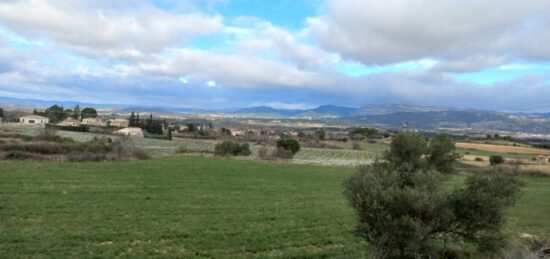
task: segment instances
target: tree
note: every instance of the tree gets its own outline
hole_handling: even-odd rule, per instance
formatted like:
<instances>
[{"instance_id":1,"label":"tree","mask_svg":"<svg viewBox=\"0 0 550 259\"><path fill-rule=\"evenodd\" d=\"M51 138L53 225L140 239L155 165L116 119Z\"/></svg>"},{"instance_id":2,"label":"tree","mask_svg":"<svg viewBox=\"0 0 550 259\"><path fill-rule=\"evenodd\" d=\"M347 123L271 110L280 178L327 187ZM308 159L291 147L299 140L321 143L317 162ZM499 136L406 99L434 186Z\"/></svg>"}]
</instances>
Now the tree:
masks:
<instances>
[{"instance_id":1,"label":"tree","mask_svg":"<svg viewBox=\"0 0 550 259\"><path fill-rule=\"evenodd\" d=\"M0 118L4 118L4 111L1 107L0 110Z\"/></svg>"},{"instance_id":2,"label":"tree","mask_svg":"<svg viewBox=\"0 0 550 259\"><path fill-rule=\"evenodd\" d=\"M319 140L324 140L326 136L326 132L322 129L318 131Z\"/></svg>"},{"instance_id":3,"label":"tree","mask_svg":"<svg viewBox=\"0 0 550 259\"><path fill-rule=\"evenodd\" d=\"M489 159L490 160L490 164L492 165L496 165L501 164L505 162L505 160L502 156L498 155L491 155Z\"/></svg>"},{"instance_id":4,"label":"tree","mask_svg":"<svg viewBox=\"0 0 550 259\"><path fill-rule=\"evenodd\" d=\"M138 125L135 114L132 110L130 117L129 118L129 127L137 127Z\"/></svg>"},{"instance_id":5,"label":"tree","mask_svg":"<svg viewBox=\"0 0 550 259\"><path fill-rule=\"evenodd\" d=\"M424 167L424 162L422 159L422 157L425 153L427 149L426 142L425 138L421 135L417 133L411 132L399 132L394 138L390 145L390 150L386 153L385 157L390 164L396 167L401 170L410 171L414 171Z\"/></svg>"},{"instance_id":6,"label":"tree","mask_svg":"<svg viewBox=\"0 0 550 259\"><path fill-rule=\"evenodd\" d=\"M287 150L292 152L292 155L296 154L300 149L300 145L298 141L292 138L286 137L284 137L280 139L276 142L278 148L283 148L281 149Z\"/></svg>"},{"instance_id":7,"label":"tree","mask_svg":"<svg viewBox=\"0 0 550 259\"><path fill-rule=\"evenodd\" d=\"M221 132L222 136L231 136L232 134L231 130L230 130L226 128L221 128Z\"/></svg>"},{"instance_id":8,"label":"tree","mask_svg":"<svg viewBox=\"0 0 550 259\"><path fill-rule=\"evenodd\" d=\"M74 107L73 112L71 117L76 120L80 118L81 114L81 110L79 104L78 104Z\"/></svg>"},{"instance_id":9,"label":"tree","mask_svg":"<svg viewBox=\"0 0 550 259\"><path fill-rule=\"evenodd\" d=\"M520 194L521 182L513 175L502 171L486 176L475 174L467 178L465 186L446 192L442 187L446 177L436 170L443 164L453 162L445 158L450 152L448 138L444 136L437 137L430 142L430 149L420 133L402 132L396 135L383 162L379 161L360 167L358 171L344 182L344 195L356 213L358 219L357 234L369 241L374 249L374 258L439 258L446 257L447 243L474 245L481 251L494 253L504 245L504 239L500 229L504 221L503 212L507 206L511 206ZM427 162L422 162L424 153L428 153ZM430 162L432 154L438 163Z\"/></svg>"},{"instance_id":10,"label":"tree","mask_svg":"<svg viewBox=\"0 0 550 259\"><path fill-rule=\"evenodd\" d=\"M64 108L60 106L56 105L52 105L44 111L43 116L48 117L51 124L52 123L56 123L60 122L66 118L66 114ZM40 113L37 115L41 115Z\"/></svg>"},{"instance_id":11,"label":"tree","mask_svg":"<svg viewBox=\"0 0 550 259\"><path fill-rule=\"evenodd\" d=\"M241 144L236 142L230 141L223 141L222 143L216 144L215 149L215 154L224 156L226 155L243 156L247 156L251 154L250 148L248 143L245 143Z\"/></svg>"},{"instance_id":12,"label":"tree","mask_svg":"<svg viewBox=\"0 0 550 259\"><path fill-rule=\"evenodd\" d=\"M435 138L430 141L428 149L429 150L428 159L428 163L432 166L436 168L439 172L448 173L453 172L453 164L456 159L455 148L455 146L452 140L448 135L444 134L438 134Z\"/></svg>"},{"instance_id":13,"label":"tree","mask_svg":"<svg viewBox=\"0 0 550 259\"><path fill-rule=\"evenodd\" d=\"M97 118L97 112L95 108L85 107L87 108L82 109L81 114L82 119L89 118Z\"/></svg>"}]
</instances>

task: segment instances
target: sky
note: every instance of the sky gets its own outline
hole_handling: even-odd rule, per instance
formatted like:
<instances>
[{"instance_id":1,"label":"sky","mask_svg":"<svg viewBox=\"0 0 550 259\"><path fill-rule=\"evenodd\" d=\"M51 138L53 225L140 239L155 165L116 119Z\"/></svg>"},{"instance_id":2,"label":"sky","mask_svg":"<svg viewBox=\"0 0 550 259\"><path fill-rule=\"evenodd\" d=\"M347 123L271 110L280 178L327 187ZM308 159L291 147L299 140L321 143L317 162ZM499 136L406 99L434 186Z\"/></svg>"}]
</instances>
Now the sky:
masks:
<instances>
[{"instance_id":1,"label":"sky","mask_svg":"<svg viewBox=\"0 0 550 259\"><path fill-rule=\"evenodd\" d=\"M221 109L267 105L275 108L304 109L326 104L358 107L366 105L395 103L509 111L550 112L550 0L386 0L195 0L85 0L77 1L55 0L2 0L0 4L0 97L132 105L184 107L206 109Z\"/></svg>"}]
</instances>

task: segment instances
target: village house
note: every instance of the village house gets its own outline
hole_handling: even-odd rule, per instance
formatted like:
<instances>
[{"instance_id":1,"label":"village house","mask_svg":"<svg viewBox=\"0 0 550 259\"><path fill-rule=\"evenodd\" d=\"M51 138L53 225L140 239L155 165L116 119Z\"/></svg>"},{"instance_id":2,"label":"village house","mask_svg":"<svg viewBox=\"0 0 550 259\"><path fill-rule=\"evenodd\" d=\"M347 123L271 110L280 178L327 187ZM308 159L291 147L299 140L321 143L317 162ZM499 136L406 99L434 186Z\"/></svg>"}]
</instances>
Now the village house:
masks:
<instances>
[{"instance_id":1,"label":"village house","mask_svg":"<svg viewBox=\"0 0 550 259\"><path fill-rule=\"evenodd\" d=\"M127 128L126 128L116 131L117 134L119 134L132 137L138 137L143 138L144 136L141 128L133 127L129 127Z\"/></svg>"},{"instance_id":2,"label":"village house","mask_svg":"<svg viewBox=\"0 0 550 259\"><path fill-rule=\"evenodd\" d=\"M536 161L538 162L545 163L549 163L550 161L550 155L544 154L538 154L540 155L536 156Z\"/></svg>"},{"instance_id":3,"label":"village house","mask_svg":"<svg viewBox=\"0 0 550 259\"><path fill-rule=\"evenodd\" d=\"M104 120L96 118L87 118L82 120L81 124L91 126L105 127L107 126L107 122L104 121Z\"/></svg>"},{"instance_id":4,"label":"village house","mask_svg":"<svg viewBox=\"0 0 550 259\"><path fill-rule=\"evenodd\" d=\"M49 118L41 116L35 115L30 115L28 116L20 117L20 122L21 124L32 125L44 126L44 125L49 123Z\"/></svg>"},{"instance_id":5,"label":"village house","mask_svg":"<svg viewBox=\"0 0 550 259\"><path fill-rule=\"evenodd\" d=\"M68 126L77 127L81 125L81 122L79 120L71 118L67 118L69 119L66 119L60 123L56 124L59 126Z\"/></svg>"},{"instance_id":6,"label":"village house","mask_svg":"<svg viewBox=\"0 0 550 259\"><path fill-rule=\"evenodd\" d=\"M110 122L110 126L115 127L121 128L125 128L129 126L129 120L120 118L116 118L118 119L111 119Z\"/></svg>"}]
</instances>

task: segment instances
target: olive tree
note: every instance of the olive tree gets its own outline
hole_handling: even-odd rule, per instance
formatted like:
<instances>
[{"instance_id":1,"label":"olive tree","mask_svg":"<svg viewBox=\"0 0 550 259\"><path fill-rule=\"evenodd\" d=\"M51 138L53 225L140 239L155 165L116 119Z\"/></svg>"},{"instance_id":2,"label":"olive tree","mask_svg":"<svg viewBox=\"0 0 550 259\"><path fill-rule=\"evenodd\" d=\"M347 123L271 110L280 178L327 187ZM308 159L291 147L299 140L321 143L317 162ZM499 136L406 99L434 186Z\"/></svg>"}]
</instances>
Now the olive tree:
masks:
<instances>
[{"instance_id":1,"label":"olive tree","mask_svg":"<svg viewBox=\"0 0 550 259\"><path fill-rule=\"evenodd\" d=\"M504 221L503 210L512 204L519 195L521 183L514 175L501 171L486 176L474 175L468 177L464 185L448 192L441 188L446 178L438 169L451 167L453 160L446 158L452 152L443 136L429 145L419 133L402 132L396 135L384 160L360 167L358 171L344 182L344 195L356 213L358 221L356 233L370 242L374 250L373 254L374 258L413 258L430 257L437 258L446 257L449 250L446 244L470 244L476 246L481 252L494 253L503 246L505 240L500 230Z\"/></svg>"}]
</instances>

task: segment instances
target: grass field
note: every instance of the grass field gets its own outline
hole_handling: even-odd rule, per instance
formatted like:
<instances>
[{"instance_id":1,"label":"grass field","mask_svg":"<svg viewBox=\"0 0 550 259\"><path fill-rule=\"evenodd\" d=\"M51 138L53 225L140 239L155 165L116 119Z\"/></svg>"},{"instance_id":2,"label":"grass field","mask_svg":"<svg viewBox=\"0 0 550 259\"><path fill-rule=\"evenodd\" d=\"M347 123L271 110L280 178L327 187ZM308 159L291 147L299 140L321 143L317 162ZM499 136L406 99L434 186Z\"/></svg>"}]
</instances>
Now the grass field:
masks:
<instances>
[{"instance_id":1,"label":"grass field","mask_svg":"<svg viewBox=\"0 0 550 259\"><path fill-rule=\"evenodd\" d=\"M355 224L353 212L346 204L341 193L341 183L354 169L333 168L214 158L188 157L166 157L152 160L96 163L70 163L0 162L0 256L5 258L38 256L43 257L141 257L145 256L166 257L345 257L357 258L367 256L368 244L351 234ZM550 238L550 178L523 178L527 183L524 196L507 214L509 222L505 230L513 237L526 234ZM448 184L455 187L462 182L463 176L454 176Z\"/></svg>"},{"instance_id":2,"label":"grass field","mask_svg":"<svg viewBox=\"0 0 550 259\"><path fill-rule=\"evenodd\" d=\"M509 146L489 144L473 143L457 142L456 145L457 148L471 149L475 149L488 152L501 153L524 154L545 154L550 153L550 151L548 150L530 147L513 146Z\"/></svg>"},{"instance_id":3,"label":"grass field","mask_svg":"<svg viewBox=\"0 0 550 259\"><path fill-rule=\"evenodd\" d=\"M488 162L489 157L493 155L500 155L504 157L504 158L517 159L530 160L537 155L529 154L505 153L493 152L479 150L471 148L470 149L458 148L457 147L456 152L465 155L469 154L469 155L482 157L486 159Z\"/></svg>"}]
</instances>

